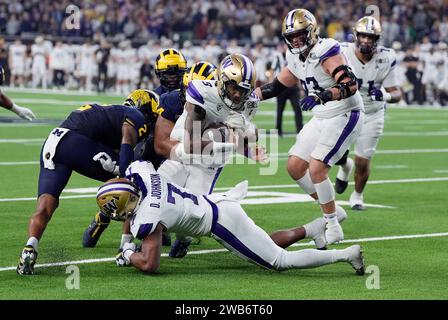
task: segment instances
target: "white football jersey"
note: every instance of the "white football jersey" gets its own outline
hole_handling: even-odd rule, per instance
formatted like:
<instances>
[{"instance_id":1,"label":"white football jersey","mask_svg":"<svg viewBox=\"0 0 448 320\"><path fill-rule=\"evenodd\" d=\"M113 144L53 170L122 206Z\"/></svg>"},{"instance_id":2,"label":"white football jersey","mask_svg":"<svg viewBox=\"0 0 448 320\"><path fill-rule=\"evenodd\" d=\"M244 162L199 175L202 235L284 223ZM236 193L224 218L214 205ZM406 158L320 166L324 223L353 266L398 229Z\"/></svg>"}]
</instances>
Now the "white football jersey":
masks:
<instances>
[{"instance_id":1,"label":"white football jersey","mask_svg":"<svg viewBox=\"0 0 448 320\"><path fill-rule=\"evenodd\" d=\"M289 49L286 54L287 67L301 83L307 94L320 92L335 86L337 83L330 74L326 73L322 67L322 62L330 57L340 53L340 45L336 40L327 38L321 38L313 47L304 62L301 61L298 54L292 54ZM353 96L340 100L329 101L324 105L317 105L312 110L315 117L325 119L332 118L350 111L358 109L363 110L363 106L362 99L358 91Z\"/></svg>"},{"instance_id":2,"label":"white football jersey","mask_svg":"<svg viewBox=\"0 0 448 320\"><path fill-rule=\"evenodd\" d=\"M361 62L355 55L356 46L355 43L342 43L341 46L342 51L351 65L352 69L358 80L358 86L364 103L365 113L374 113L381 109L383 109L386 103L385 101L376 101L371 98L368 93L372 87L379 89L382 87L386 88L398 86L399 84L396 70L397 64L395 51L392 49L379 46L377 47L377 51L369 62L365 63Z\"/></svg>"},{"instance_id":3,"label":"white football jersey","mask_svg":"<svg viewBox=\"0 0 448 320\"><path fill-rule=\"evenodd\" d=\"M18 45L14 44L10 46L9 50L9 54L11 58L11 65L12 67L19 66L23 66L25 62L26 54L26 46L22 44Z\"/></svg>"},{"instance_id":4,"label":"white football jersey","mask_svg":"<svg viewBox=\"0 0 448 320\"><path fill-rule=\"evenodd\" d=\"M158 223L164 225L169 232L197 237L209 234L211 229L213 219L212 210L210 205L203 195L193 194L178 186L167 182L163 177L158 174L151 163L143 161L136 161L129 166L126 172L126 177L132 180L142 192L142 197L136 212L131 221L131 231L135 238L142 240L154 231Z\"/></svg>"}]
</instances>

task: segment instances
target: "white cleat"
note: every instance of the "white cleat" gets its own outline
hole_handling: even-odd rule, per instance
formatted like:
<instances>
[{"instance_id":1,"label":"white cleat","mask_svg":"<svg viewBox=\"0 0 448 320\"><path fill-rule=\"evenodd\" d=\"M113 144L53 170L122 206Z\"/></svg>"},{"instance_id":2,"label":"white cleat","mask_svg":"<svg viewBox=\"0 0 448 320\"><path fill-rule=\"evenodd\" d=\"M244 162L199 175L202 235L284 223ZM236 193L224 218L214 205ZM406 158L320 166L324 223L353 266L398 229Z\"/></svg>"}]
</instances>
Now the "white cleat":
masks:
<instances>
[{"instance_id":1,"label":"white cleat","mask_svg":"<svg viewBox=\"0 0 448 320\"><path fill-rule=\"evenodd\" d=\"M347 261L348 261L356 272L357 275L361 275L361 276L365 274L365 267L362 247L359 245L354 245L345 249L348 253Z\"/></svg>"},{"instance_id":2,"label":"white cleat","mask_svg":"<svg viewBox=\"0 0 448 320\"><path fill-rule=\"evenodd\" d=\"M353 210L360 211L365 210L363 198L363 195L358 193L355 191L354 190L350 197L349 201L351 209Z\"/></svg>"},{"instance_id":3,"label":"white cleat","mask_svg":"<svg viewBox=\"0 0 448 320\"><path fill-rule=\"evenodd\" d=\"M338 205L336 205L336 209L337 219L339 223L342 223L347 217L348 216L344 208Z\"/></svg>"},{"instance_id":4,"label":"white cleat","mask_svg":"<svg viewBox=\"0 0 448 320\"><path fill-rule=\"evenodd\" d=\"M343 240L344 238L344 234L342 228L338 222L332 222L329 224L328 222L326 226L325 237L327 241L327 244L334 244L339 242Z\"/></svg>"}]
</instances>

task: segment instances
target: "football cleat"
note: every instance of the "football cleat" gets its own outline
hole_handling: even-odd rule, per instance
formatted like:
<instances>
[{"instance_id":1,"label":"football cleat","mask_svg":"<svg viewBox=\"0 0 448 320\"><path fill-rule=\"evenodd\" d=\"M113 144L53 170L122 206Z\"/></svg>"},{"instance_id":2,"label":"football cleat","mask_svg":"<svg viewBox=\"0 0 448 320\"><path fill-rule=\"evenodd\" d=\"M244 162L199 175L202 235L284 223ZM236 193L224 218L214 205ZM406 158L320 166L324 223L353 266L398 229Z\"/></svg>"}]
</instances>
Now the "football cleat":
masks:
<instances>
[{"instance_id":1,"label":"football cleat","mask_svg":"<svg viewBox=\"0 0 448 320\"><path fill-rule=\"evenodd\" d=\"M23 248L21 255L19 257L19 262L16 270L18 274L23 275L33 275L34 273L34 266L36 262L38 253L37 252L32 246L28 245Z\"/></svg>"},{"instance_id":2,"label":"football cleat","mask_svg":"<svg viewBox=\"0 0 448 320\"><path fill-rule=\"evenodd\" d=\"M340 166L336 177L335 184L335 189L336 193L340 194L344 193L347 187L348 187L348 183L349 179L354 167L354 163L353 159L349 158L348 157L346 163L344 166Z\"/></svg>"},{"instance_id":3,"label":"football cleat","mask_svg":"<svg viewBox=\"0 0 448 320\"><path fill-rule=\"evenodd\" d=\"M171 246L171 237L169 233L163 232L162 235L162 246Z\"/></svg>"},{"instance_id":4,"label":"football cleat","mask_svg":"<svg viewBox=\"0 0 448 320\"><path fill-rule=\"evenodd\" d=\"M188 240L184 241L176 240L173 245L169 253L169 256L173 258L181 258L185 257L188 251L188 248L192 241L193 240Z\"/></svg>"},{"instance_id":5,"label":"football cleat","mask_svg":"<svg viewBox=\"0 0 448 320\"><path fill-rule=\"evenodd\" d=\"M344 238L344 234L342 228L339 223L333 223L329 225L328 222L326 226L325 237L327 241L327 244L332 244L337 243L343 240Z\"/></svg>"},{"instance_id":6,"label":"football cleat","mask_svg":"<svg viewBox=\"0 0 448 320\"><path fill-rule=\"evenodd\" d=\"M365 267L363 253L362 247L359 245L354 245L344 249L348 251L348 256L347 260L352 266L356 272L357 275L361 275L361 276L365 274Z\"/></svg>"},{"instance_id":7,"label":"football cleat","mask_svg":"<svg viewBox=\"0 0 448 320\"><path fill-rule=\"evenodd\" d=\"M365 210L363 199L363 195L362 194L360 195L354 191L351 195L349 201L350 206L352 210L359 211Z\"/></svg>"},{"instance_id":8,"label":"football cleat","mask_svg":"<svg viewBox=\"0 0 448 320\"><path fill-rule=\"evenodd\" d=\"M83 247L88 247L90 248L95 247L102 233L108 226L110 222L110 219L100 212L95 215L95 217L89 226L85 231L83 235Z\"/></svg>"}]
</instances>

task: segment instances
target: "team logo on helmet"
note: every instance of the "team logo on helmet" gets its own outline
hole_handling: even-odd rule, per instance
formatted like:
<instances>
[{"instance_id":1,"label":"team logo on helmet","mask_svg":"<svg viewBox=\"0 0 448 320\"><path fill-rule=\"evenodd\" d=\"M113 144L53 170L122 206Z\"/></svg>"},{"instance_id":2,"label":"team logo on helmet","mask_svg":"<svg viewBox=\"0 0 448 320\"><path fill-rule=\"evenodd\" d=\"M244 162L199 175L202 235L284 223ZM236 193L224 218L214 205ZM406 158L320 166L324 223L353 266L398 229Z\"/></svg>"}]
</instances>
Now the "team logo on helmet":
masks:
<instances>
[{"instance_id":1,"label":"team logo on helmet","mask_svg":"<svg viewBox=\"0 0 448 320\"><path fill-rule=\"evenodd\" d=\"M230 108L236 110L243 108L245 102L255 88L256 74L254 66L251 60L243 54L232 54L225 57L220 64L219 68L217 71L217 85L219 94L225 105ZM234 86L241 94L240 101L233 101L230 93L229 92L229 86Z\"/></svg>"},{"instance_id":2,"label":"team logo on helmet","mask_svg":"<svg viewBox=\"0 0 448 320\"><path fill-rule=\"evenodd\" d=\"M115 178L110 180L109 180L98 189L96 197L97 204L102 212L115 220L125 220L134 214L140 199L140 194L136 184L125 178Z\"/></svg>"},{"instance_id":3,"label":"team logo on helmet","mask_svg":"<svg viewBox=\"0 0 448 320\"><path fill-rule=\"evenodd\" d=\"M319 37L319 28L316 20L313 14L307 10L303 9L294 9L289 12L284 19L282 26L282 36L290 51L294 54L302 54L311 47L318 41ZM294 47L292 40L292 36L300 35L298 34L303 34L304 38L304 44L299 47Z\"/></svg>"}]
</instances>

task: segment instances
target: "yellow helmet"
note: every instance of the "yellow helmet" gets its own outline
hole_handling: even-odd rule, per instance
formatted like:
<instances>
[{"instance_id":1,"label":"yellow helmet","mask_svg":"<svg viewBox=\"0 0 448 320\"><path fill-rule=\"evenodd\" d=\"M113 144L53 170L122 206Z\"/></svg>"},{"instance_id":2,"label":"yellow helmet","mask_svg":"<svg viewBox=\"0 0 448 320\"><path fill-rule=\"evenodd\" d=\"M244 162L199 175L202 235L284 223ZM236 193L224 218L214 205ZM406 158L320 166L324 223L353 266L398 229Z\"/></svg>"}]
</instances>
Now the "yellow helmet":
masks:
<instances>
[{"instance_id":1,"label":"yellow helmet","mask_svg":"<svg viewBox=\"0 0 448 320\"><path fill-rule=\"evenodd\" d=\"M143 89L137 89L132 91L126 99L124 105L136 108L142 112L148 120L149 120L161 114L160 113L164 110L159 108L159 96L154 91Z\"/></svg>"},{"instance_id":2,"label":"yellow helmet","mask_svg":"<svg viewBox=\"0 0 448 320\"><path fill-rule=\"evenodd\" d=\"M101 211L112 219L115 220L125 220L134 214L140 199L140 194L139 190L135 184L126 178L115 178L107 181L97 190L96 201Z\"/></svg>"},{"instance_id":3,"label":"yellow helmet","mask_svg":"<svg viewBox=\"0 0 448 320\"><path fill-rule=\"evenodd\" d=\"M199 61L190 67L189 71L184 74L183 79L183 84L184 88L186 88L191 80L213 80L216 74L216 66L208 62L204 61Z\"/></svg>"},{"instance_id":4,"label":"yellow helmet","mask_svg":"<svg viewBox=\"0 0 448 320\"><path fill-rule=\"evenodd\" d=\"M294 9L289 12L284 19L282 26L282 36L290 51L294 54L302 54L317 42L319 38L319 28L317 24L317 20L312 13L305 9ZM299 34L304 33L306 38L305 39L305 45L295 49L290 39L291 35Z\"/></svg>"},{"instance_id":5,"label":"yellow helmet","mask_svg":"<svg viewBox=\"0 0 448 320\"><path fill-rule=\"evenodd\" d=\"M255 88L256 76L256 72L252 61L244 55L240 54L232 54L225 57L221 62L218 70L217 71L217 81L218 93L225 104L230 108L235 110L239 110L243 108L245 102ZM231 84L235 85L237 90L241 93L240 101L236 102L231 99L227 86Z\"/></svg>"},{"instance_id":6,"label":"yellow helmet","mask_svg":"<svg viewBox=\"0 0 448 320\"><path fill-rule=\"evenodd\" d=\"M170 90L178 89L180 88L183 76L187 69L187 62L181 52L175 49L171 48L165 50L160 53L156 59L155 64L155 72L161 83L161 85L166 87Z\"/></svg>"},{"instance_id":7,"label":"yellow helmet","mask_svg":"<svg viewBox=\"0 0 448 320\"><path fill-rule=\"evenodd\" d=\"M372 16L365 16L358 20L355 24L353 29L354 31L354 38L358 49L364 54L371 54L375 52L377 47L378 42L381 36L382 30L380 22ZM367 36L373 40L372 46L367 43L360 43L359 34Z\"/></svg>"}]
</instances>

